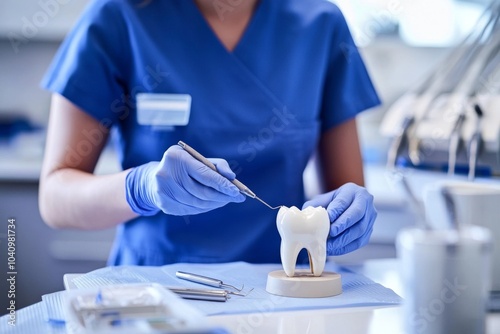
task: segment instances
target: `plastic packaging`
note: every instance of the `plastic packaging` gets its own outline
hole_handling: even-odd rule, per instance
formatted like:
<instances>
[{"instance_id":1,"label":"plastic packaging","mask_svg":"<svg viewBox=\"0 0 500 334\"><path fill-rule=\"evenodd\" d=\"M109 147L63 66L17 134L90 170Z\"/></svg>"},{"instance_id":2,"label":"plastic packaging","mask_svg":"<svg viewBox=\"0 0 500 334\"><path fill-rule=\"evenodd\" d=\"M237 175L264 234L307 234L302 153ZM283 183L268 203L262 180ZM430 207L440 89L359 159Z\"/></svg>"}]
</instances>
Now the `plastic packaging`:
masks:
<instances>
[{"instance_id":1,"label":"plastic packaging","mask_svg":"<svg viewBox=\"0 0 500 334\"><path fill-rule=\"evenodd\" d=\"M153 333L169 331L191 330L198 330L204 327L204 317L200 312L193 308L175 294L167 290L158 284L153 283L149 284L137 284L117 285L81 290L75 290L68 292L66 300L67 328L70 333Z\"/></svg>"}]
</instances>

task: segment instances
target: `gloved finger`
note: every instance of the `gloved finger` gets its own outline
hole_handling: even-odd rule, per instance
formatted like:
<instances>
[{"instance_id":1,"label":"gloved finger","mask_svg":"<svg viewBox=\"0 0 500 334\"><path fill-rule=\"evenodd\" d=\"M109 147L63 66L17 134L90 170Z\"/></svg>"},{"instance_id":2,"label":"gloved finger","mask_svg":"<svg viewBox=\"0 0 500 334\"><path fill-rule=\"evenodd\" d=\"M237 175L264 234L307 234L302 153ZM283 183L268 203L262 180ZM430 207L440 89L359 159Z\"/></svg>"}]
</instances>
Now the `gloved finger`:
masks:
<instances>
[{"instance_id":1,"label":"gloved finger","mask_svg":"<svg viewBox=\"0 0 500 334\"><path fill-rule=\"evenodd\" d=\"M202 213L210 211L221 207L227 204L222 202L209 202L193 198L188 203L184 203L180 201L173 202L167 203L163 203L163 208L167 208L172 205L176 205L177 209L173 215L190 215ZM164 213L169 214L173 213L163 211Z\"/></svg>"},{"instance_id":2,"label":"gloved finger","mask_svg":"<svg viewBox=\"0 0 500 334\"><path fill-rule=\"evenodd\" d=\"M212 188L200 183L195 179L190 177L183 180L182 184L178 185L178 189L175 196L178 201L187 204L196 199L207 203L202 203L201 205L206 205L210 206L212 202L224 203L225 204L231 202L243 202L246 198L239 190L233 193L229 194L220 191L216 189Z\"/></svg>"},{"instance_id":3,"label":"gloved finger","mask_svg":"<svg viewBox=\"0 0 500 334\"><path fill-rule=\"evenodd\" d=\"M246 199L244 195L240 194L236 197L227 196L213 189L204 186L191 179L191 180L186 183L193 183L189 187L189 191L177 183L174 189L170 186L162 188L160 187L156 190L157 194L156 198L159 202L159 207L164 208L171 208L172 206L176 206L178 212L183 212L186 214L191 214L204 212L221 207L230 202L241 202ZM193 187L198 187L198 190L193 190ZM187 210L180 210L185 207Z\"/></svg>"},{"instance_id":4,"label":"gloved finger","mask_svg":"<svg viewBox=\"0 0 500 334\"><path fill-rule=\"evenodd\" d=\"M206 187L209 187L221 193L232 197L236 197L240 194L240 190L232 183L226 178L217 172L214 171L200 162L197 161L188 167L188 173L190 177Z\"/></svg>"},{"instance_id":5,"label":"gloved finger","mask_svg":"<svg viewBox=\"0 0 500 334\"><path fill-rule=\"evenodd\" d=\"M331 242L334 248L341 248L347 245L353 241L365 235L372 227L369 223L368 219L364 218L362 220L354 224L353 226L339 234L331 237Z\"/></svg>"},{"instance_id":6,"label":"gloved finger","mask_svg":"<svg viewBox=\"0 0 500 334\"><path fill-rule=\"evenodd\" d=\"M331 223L335 221L350 207L355 199L355 192L351 191L343 186L336 191L334 195L332 200L328 203L327 210L329 214Z\"/></svg>"},{"instance_id":7,"label":"gloved finger","mask_svg":"<svg viewBox=\"0 0 500 334\"><path fill-rule=\"evenodd\" d=\"M217 158L212 158L208 159L210 161L216 166L217 170L221 175L230 180L234 180L236 176L236 175L231 169L229 165L226 160Z\"/></svg>"},{"instance_id":8,"label":"gloved finger","mask_svg":"<svg viewBox=\"0 0 500 334\"><path fill-rule=\"evenodd\" d=\"M334 243L334 238L329 238L327 241L327 253L329 256L342 255L349 253L358 249L368 244L371 235L373 230L369 229L364 235L359 238L352 241L348 244L343 246L338 247L338 245Z\"/></svg>"},{"instance_id":9,"label":"gloved finger","mask_svg":"<svg viewBox=\"0 0 500 334\"><path fill-rule=\"evenodd\" d=\"M328 206L332 199L332 193L325 193L316 196L303 204L302 209L303 209L310 206L312 207L316 207L321 206L325 208Z\"/></svg>"},{"instance_id":10,"label":"gloved finger","mask_svg":"<svg viewBox=\"0 0 500 334\"><path fill-rule=\"evenodd\" d=\"M181 204L186 207L191 208L192 212L200 213L208 211L222 207L231 202L240 202L245 200L244 196L233 198L235 197L227 197L227 200L222 200L219 197L218 200L206 200L200 199L187 193L179 195L176 199L177 203Z\"/></svg>"},{"instance_id":11,"label":"gloved finger","mask_svg":"<svg viewBox=\"0 0 500 334\"><path fill-rule=\"evenodd\" d=\"M203 185L214 189L229 196L237 197L239 193L239 189L228 180L217 172L214 171L193 157L187 152L179 146L175 145L167 149L160 164L169 174L176 175L178 184L187 183L188 178L193 178Z\"/></svg>"},{"instance_id":12,"label":"gloved finger","mask_svg":"<svg viewBox=\"0 0 500 334\"><path fill-rule=\"evenodd\" d=\"M367 209L365 201L358 199L354 199L353 201L337 219L332 222L330 229L330 236L334 237L339 235L345 231L351 228L358 223L362 225L368 223L363 218L367 212L366 213ZM362 226L365 228L368 226ZM334 203L334 201L331 202Z\"/></svg>"}]
</instances>

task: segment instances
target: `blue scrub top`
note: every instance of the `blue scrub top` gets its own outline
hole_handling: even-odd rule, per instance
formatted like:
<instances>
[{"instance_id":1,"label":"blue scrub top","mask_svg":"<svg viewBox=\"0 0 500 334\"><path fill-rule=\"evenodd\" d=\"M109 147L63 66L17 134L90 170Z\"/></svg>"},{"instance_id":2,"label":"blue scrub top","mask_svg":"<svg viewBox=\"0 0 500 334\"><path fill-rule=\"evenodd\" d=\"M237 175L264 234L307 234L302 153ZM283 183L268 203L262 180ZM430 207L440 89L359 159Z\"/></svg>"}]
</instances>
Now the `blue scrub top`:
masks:
<instances>
[{"instance_id":1,"label":"blue scrub top","mask_svg":"<svg viewBox=\"0 0 500 334\"><path fill-rule=\"evenodd\" d=\"M62 45L43 82L43 86L64 96L106 126L117 129L119 155L123 170L155 160L159 161L167 148L182 140L206 156L226 159L241 181L271 205L301 206L304 202L303 171L318 142L320 133L356 116L361 111L380 103L342 15L336 6L325 0L261 0L244 34L234 50L230 52L223 46L192 0L154 0L144 7L139 0L96 0L91 3ZM202 214L182 217L159 214L149 217L139 217L119 226L108 264L161 265L176 262L280 262L280 240L275 221L277 212L252 199L248 199L242 204L233 204ZM192 96L191 114L188 125L165 129L137 124L136 94L145 93L188 94Z\"/></svg>"}]
</instances>

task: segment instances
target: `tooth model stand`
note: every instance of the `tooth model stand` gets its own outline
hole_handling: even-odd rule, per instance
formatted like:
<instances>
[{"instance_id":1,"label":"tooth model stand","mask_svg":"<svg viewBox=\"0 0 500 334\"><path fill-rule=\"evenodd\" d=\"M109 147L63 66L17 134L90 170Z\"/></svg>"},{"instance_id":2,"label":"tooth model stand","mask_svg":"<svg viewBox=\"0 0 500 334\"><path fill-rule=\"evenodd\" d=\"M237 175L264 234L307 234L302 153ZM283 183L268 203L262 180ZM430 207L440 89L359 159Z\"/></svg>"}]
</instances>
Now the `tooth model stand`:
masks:
<instances>
[{"instance_id":1,"label":"tooth model stand","mask_svg":"<svg viewBox=\"0 0 500 334\"><path fill-rule=\"evenodd\" d=\"M277 227L282 240L280 250L282 263L284 270L269 272L266 289L271 294L292 297L325 297L337 295L342 292L341 277L338 273L323 272L326 262L326 241L330 227L328 212L322 207L308 207L301 211L295 207L282 207L279 211L277 217ZM310 269L295 269L298 254L303 247L307 250L309 257Z\"/></svg>"}]
</instances>

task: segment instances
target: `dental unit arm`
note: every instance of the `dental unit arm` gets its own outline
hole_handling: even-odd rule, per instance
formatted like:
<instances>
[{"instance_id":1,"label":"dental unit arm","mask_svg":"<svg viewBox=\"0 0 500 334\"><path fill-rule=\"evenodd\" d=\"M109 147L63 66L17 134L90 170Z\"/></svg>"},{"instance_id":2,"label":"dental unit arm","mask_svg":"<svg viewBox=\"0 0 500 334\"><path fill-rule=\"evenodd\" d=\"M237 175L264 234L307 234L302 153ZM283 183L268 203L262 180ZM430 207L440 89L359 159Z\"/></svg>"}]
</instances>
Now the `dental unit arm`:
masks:
<instances>
[{"instance_id":1,"label":"dental unit arm","mask_svg":"<svg viewBox=\"0 0 500 334\"><path fill-rule=\"evenodd\" d=\"M394 169L401 164L415 167L432 168L439 170L448 169L449 174L454 174L456 168L469 168L469 179L473 180L476 174L485 175L500 175L500 166L497 161L500 150L500 113L495 112L500 106L500 88L496 79L500 73L500 2L492 2L484 12L473 30L430 75L414 89L405 94L392 105L386 113L380 127L380 131L383 135L392 139L388 153L387 168ZM481 111L477 113L478 105Z\"/></svg>"}]
</instances>

